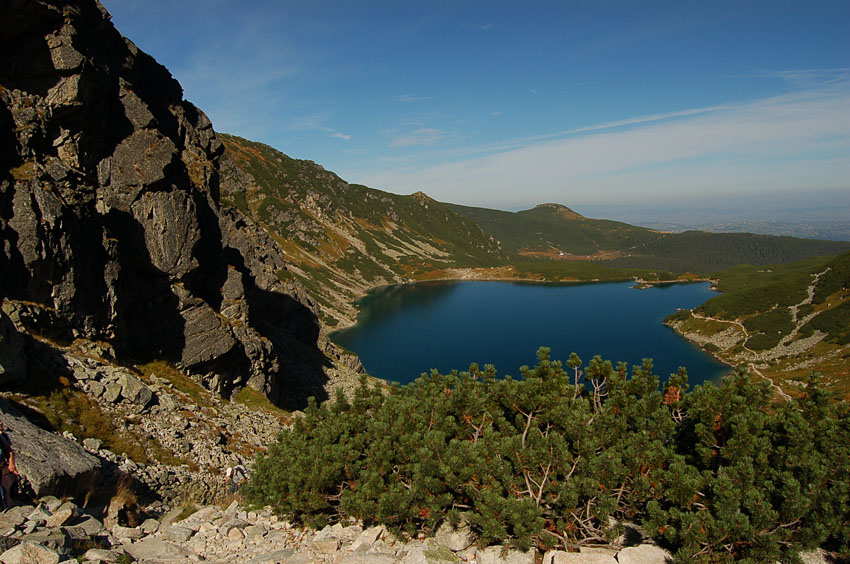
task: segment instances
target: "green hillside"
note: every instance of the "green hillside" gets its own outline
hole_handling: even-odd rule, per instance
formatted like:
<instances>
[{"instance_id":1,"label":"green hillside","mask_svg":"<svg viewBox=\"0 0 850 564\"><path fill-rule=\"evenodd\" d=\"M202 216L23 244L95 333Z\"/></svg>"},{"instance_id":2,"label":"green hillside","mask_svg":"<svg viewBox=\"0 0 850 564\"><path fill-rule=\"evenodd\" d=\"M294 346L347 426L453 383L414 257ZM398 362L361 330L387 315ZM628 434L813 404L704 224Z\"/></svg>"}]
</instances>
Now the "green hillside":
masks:
<instances>
[{"instance_id":1,"label":"green hillside","mask_svg":"<svg viewBox=\"0 0 850 564\"><path fill-rule=\"evenodd\" d=\"M795 386L814 370L825 375L830 385L846 394L850 393L849 369L850 361L850 251L835 257L814 259L770 267L740 266L720 273L718 287L723 293L690 312L686 310L668 318L668 322L685 335L732 364L751 364L757 372L776 380L786 392L793 393Z\"/></svg>"},{"instance_id":2,"label":"green hillside","mask_svg":"<svg viewBox=\"0 0 850 564\"><path fill-rule=\"evenodd\" d=\"M698 231L688 231L683 233L667 234L630 249L628 255L612 259L609 265L627 268L658 268L677 272L688 271L711 274L742 264L762 265L787 263L819 256L832 256L850 249L850 243L789 237L740 233L713 233Z\"/></svg>"},{"instance_id":3,"label":"green hillside","mask_svg":"<svg viewBox=\"0 0 850 564\"><path fill-rule=\"evenodd\" d=\"M562 258L566 256L616 256L638 245L644 245L663 237L660 232L615 221L587 218L560 204L541 204L530 210L511 212L448 204L449 208L459 214L474 220L485 230L501 242L503 250L511 254L552 258Z\"/></svg>"},{"instance_id":4,"label":"green hillside","mask_svg":"<svg viewBox=\"0 0 850 564\"><path fill-rule=\"evenodd\" d=\"M266 145L221 133L226 150L222 164L221 200L224 204L236 206L253 218L280 241L295 272L322 305L326 323L331 326L350 318L354 311L350 303L367 289L384 284L406 281L431 270L493 266L503 263L505 258L496 240L484 232L479 225L422 194L402 196L348 183L311 161L293 159Z\"/></svg>"}]
</instances>

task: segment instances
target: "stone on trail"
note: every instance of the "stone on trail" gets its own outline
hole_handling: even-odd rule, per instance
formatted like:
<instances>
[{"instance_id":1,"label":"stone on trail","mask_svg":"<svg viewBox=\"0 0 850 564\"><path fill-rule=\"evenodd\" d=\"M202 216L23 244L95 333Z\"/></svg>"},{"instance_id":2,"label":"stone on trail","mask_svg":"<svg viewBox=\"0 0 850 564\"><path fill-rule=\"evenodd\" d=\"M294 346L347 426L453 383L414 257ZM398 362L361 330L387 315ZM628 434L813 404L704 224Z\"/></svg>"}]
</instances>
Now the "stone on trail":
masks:
<instances>
[{"instance_id":1,"label":"stone on trail","mask_svg":"<svg viewBox=\"0 0 850 564\"><path fill-rule=\"evenodd\" d=\"M114 563L118 562L123 552L120 552L116 550L111 550L94 548L88 550L82 557L83 562L89 561L96 562Z\"/></svg>"},{"instance_id":2,"label":"stone on trail","mask_svg":"<svg viewBox=\"0 0 850 564\"><path fill-rule=\"evenodd\" d=\"M672 563L673 559L670 553L654 545L644 544L634 547L628 547L623 549L618 553L617 558L619 564L663 564Z\"/></svg>"},{"instance_id":3,"label":"stone on trail","mask_svg":"<svg viewBox=\"0 0 850 564\"><path fill-rule=\"evenodd\" d=\"M350 554L342 557L338 564L396 564L397 560L394 556L383 554Z\"/></svg>"},{"instance_id":4,"label":"stone on trail","mask_svg":"<svg viewBox=\"0 0 850 564\"><path fill-rule=\"evenodd\" d=\"M428 538L420 545L415 546L402 560L402 564L456 564L461 561L451 550L439 544L432 538Z\"/></svg>"},{"instance_id":5,"label":"stone on trail","mask_svg":"<svg viewBox=\"0 0 850 564\"><path fill-rule=\"evenodd\" d=\"M601 553L572 553L561 551L549 551L544 555L542 564L619 564L615 557L609 554Z\"/></svg>"},{"instance_id":6,"label":"stone on trail","mask_svg":"<svg viewBox=\"0 0 850 564\"><path fill-rule=\"evenodd\" d=\"M503 546L491 546L477 552L477 560L478 564L534 564L535 560L535 552L533 548L526 552L522 552L515 550L509 550L502 556Z\"/></svg>"},{"instance_id":7,"label":"stone on trail","mask_svg":"<svg viewBox=\"0 0 850 564\"><path fill-rule=\"evenodd\" d=\"M186 549L160 539L153 538L143 540L137 543L125 546L124 549L133 559L140 561L148 561L160 564L185 564L192 553Z\"/></svg>"},{"instance_id":8,"label":"stone on trail","mask_svg":"<svg viewBox=\"0 0 850 564\"><path fill-rule=\"evenodd\" d=\"M60 557L57 552L43 546L37 544L27 543L22 543L0 554L0 561L4 564L58 564Z\"/></svg>"},{"instance_id":9,"label":"stone on trail","mask_svg":"<svg viewBox=\"0 0 850 564\"><path fill-rule=\"evenodd\" d=\"M475 537L466 519L463 517L457 527L453 527L448 521L444 521L438 529L434 538L441 545L455 552L463 550L467 548L473 544Z\"/></svg>"},{"instance_id":10,"label":"stone on trail","mask_svg":"<svg viewBox=\"0 0 850 564\"><path fill-rule=\"evenodd\" d=\"M279 562L285 562L295 554L295 549L291 548L279 550L270 553L257 556L250 560L247 564L276 564Z\"/></svg>"},{"instance_id":11,"label":"stone on trail","mask_svg":"<svg viewBox=\"0 0 850 564\"><path fill-rule=\"evenodd\" d=\"M165 529L163 536L168 540L176 542L184 542L189 540L195 532L192 528L174 525L173 525Z\"/></svg>"}]
</instances>

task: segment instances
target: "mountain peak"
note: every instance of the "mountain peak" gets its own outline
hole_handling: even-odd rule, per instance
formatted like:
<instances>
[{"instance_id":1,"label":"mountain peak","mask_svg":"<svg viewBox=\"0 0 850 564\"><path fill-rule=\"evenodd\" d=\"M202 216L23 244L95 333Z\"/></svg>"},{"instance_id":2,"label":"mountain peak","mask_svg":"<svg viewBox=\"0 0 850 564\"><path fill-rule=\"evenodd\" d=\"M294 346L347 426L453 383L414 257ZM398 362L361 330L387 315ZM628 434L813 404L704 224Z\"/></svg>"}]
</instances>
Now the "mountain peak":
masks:
<instances>
[{"instance_id":1,"label":"mountain peak","mask_svg":"<svg viewBox=\"0 0 850 564\"><path fill-rule=\"evenodd\" d=\"M424 203L437 202L435 200L423 192L421 191L417 191L413 193L412 192L411 197Z\"/></svg>"},{"instance_id":2,"label":"mountain peak","mask_svg":"<svg viewBox=\"0 0 850 564\"><path fill-rule=\"evenodd\" d=\"M560 215L565 219L582 219L585 217L580 214L561 204L555 203L543 203L535 206L535 209L551 209Z\"/></svg>"}]
</instances>

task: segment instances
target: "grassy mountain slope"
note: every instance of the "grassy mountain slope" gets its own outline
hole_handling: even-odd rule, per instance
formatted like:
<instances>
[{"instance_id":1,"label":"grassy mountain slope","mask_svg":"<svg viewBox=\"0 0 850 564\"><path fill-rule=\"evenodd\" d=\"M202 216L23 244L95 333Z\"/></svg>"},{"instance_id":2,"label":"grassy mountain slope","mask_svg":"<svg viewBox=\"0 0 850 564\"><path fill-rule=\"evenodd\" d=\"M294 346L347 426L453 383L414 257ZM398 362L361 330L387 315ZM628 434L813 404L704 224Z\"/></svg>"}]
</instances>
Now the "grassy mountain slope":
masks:
<instances>
[{"instance_id":1,"label":"grassy mountain slope","mask_svg":"<svg viewBox=\"0 0 850 564\"><path fill-rule=\"evenodd\" d=\"M615 221L587 218L560 204L541 204L530 210L511 212L448 204L450 209L477 222L486 231L500 241L504 250L512 254L543 258L565 258L572 259L592 257L600 258L617 256L636 246L652 242L663 236L660 232Z\"/></svg>"},{"instance_id":2,"label":"grassy mountain slope","mask_svg":"<svg viewBox=\"0 0 850 564\"><path fill-rule=\"evenodd\" d=\"M256 220L282 244L295 274L305 283L322 305L328 326L351 321L355 312L350 303L367 289L378 285L408 281L430 270L452 268L493 266L503 262L504 256L496 240L484 232L479 225L422 194L402 196L348 183L311 161L293 159L268 146L221 133L226 149L222 162L221 196L223 203L236 206Z\"/></svg>"},{"instance_id":3,"label":"grassy mountain slope","mask_svg":"<svg viewBox=\"0 0 850 564\"><path fill-rule=\"evenodd\" d=\"M790 392L813 371L820 371L827 379L830 386L850 395L850 272L850 251L835 257L814 259L770 267L740 266L721 273L718 289L725 292L692 311L684 310L668 318L668 323L681 333L727 361L735 364L746 363Z\"/></svg>"}]
</instances>

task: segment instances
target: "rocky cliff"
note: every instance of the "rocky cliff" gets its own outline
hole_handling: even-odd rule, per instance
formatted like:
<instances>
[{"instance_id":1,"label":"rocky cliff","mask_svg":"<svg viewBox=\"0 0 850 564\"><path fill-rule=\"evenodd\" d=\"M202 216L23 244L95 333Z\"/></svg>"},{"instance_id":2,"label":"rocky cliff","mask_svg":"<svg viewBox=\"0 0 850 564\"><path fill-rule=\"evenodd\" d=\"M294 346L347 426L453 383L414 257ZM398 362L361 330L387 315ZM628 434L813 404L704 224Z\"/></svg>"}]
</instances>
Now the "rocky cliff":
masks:
<instances>
[{"instance_id":1,"label":"rocky cliff","mask_svg":"<svg viewBox=\"0 0 850 564\"><path fill-rule=\"evenodd\" d=\"M278 245L237 210L222 210L218 202L218 168L222 147L206 115L182 97L182 89L168 71L115 30L105 9L95 0L4 0L0 2L0 122L0 283L5 311L19 330L65 344L80 338L97 342L122 362L170 361L202 377L208 387L224 394L246 384L264 392L279 404L300 404L310 393L321 396L333 370L334 351L322 334L316 306L299 283L285 275L287 267ZM21 377L20 340L4 322L1 377Z\"/></svg>"}]
</instances>

